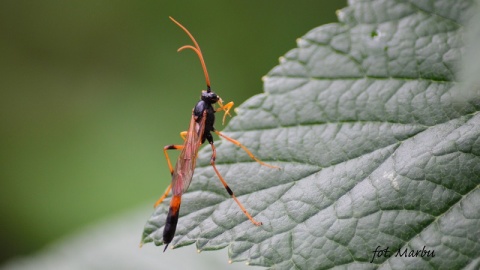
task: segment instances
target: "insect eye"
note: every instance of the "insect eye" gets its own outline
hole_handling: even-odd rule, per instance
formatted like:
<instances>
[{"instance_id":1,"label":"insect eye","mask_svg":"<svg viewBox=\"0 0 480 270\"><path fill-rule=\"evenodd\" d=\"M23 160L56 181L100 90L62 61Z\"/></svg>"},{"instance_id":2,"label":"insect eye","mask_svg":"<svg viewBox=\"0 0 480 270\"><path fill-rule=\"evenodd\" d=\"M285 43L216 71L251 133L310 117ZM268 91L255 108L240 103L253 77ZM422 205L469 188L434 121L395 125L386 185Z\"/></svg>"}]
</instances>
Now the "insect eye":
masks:
<instances>
[{"instance_id":1,"label":"insect eye","mask_svg":"<svg viewBox=\"0 0 480 270\"><path fill-rule=\"evenodd\" d=\"M216 103L219 99L219 97L215 94L214 94L211 99L212 101L212 103Z\"/></svg>"}]
</instances>

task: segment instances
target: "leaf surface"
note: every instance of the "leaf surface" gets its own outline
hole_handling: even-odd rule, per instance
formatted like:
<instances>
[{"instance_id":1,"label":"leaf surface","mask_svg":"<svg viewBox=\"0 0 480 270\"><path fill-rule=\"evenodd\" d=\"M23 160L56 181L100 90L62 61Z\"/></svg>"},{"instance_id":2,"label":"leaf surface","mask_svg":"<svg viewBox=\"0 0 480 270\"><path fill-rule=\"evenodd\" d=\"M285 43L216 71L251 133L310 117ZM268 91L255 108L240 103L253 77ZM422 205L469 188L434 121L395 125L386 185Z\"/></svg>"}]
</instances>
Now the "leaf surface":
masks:
<instances>
[{"instance_id":1,"label":"leaf surface","mask_svg":"<svg viewBox=\"0 0 480 270\"><path fill-rule=\"evenodd\" d=\"M469 95L462 95L464 84L459 82L460 61L464 52L465 25L474 6L473 1L409 1L351 1L348 7L338 12L339 22L315 28L298 40L298 47L288 52L264 79L265 93L253 97L238 108L238 115L232 119L225 131L227 135L239 140L261 159L282 168L278 170L263 167L253 161L241 150L227 142L218 143L217 163L220 171L239 199L256 219L263 222L263 226L255 227L243 214L219 182L209 163L211 152L208 146L200 152L198 165L192 184L182 200L181 216L173 245L177 247L196 243L198 250L219 249L228 246L230 259L280 269L325 269L343 267L354 269L453 269L475 267L480 261L480 123L478 90ZM162 245L162 233L169 201L153 213L146 225L142 241ZM395 256L397 250L432 250L436 256L413 257ZM390 256L372 257L377 246L381 249L389 248Z\"/></svg>"}]
</instances>

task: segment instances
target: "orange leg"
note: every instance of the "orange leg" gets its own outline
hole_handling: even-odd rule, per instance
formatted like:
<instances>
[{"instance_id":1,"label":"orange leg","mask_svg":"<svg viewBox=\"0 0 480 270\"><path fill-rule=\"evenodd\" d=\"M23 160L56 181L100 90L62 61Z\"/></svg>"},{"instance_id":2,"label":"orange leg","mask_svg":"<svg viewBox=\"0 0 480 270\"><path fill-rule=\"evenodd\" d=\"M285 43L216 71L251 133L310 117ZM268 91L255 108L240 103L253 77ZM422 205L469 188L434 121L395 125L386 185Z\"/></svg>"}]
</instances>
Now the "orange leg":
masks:
<instances>
[{"instance_id":1,"label":"orange leg","mask_svg":"<svg viewBox=\"0 0 480 270\"><path fill-rule=\"evenodd\" d=\"M281 168L279 167L265 163L256 157L242 144L236 140L229 137L216 130L214 132L219 136L220 136L231 142L244 150L250 157L251 158L260 164L267 167L279 169Z\"/></svg>"},{"instance_id":2,"label":"orange leg","mask_svg":"<svg viewBox=\"0 0 480 270\"><path fill-rule=\"evenodd\" d=\"M212 151L213 151L211 159L211 164L213 168L219 179L227 191L237 204L250 221L255 225L258 226L262 225L262 222L257 221L250 215L246 209L240 202L236 197L233 192L230 188L217 169L215 165L216 154L216 150L213 143L211 143Z\"/></svg>"},{"instance_id":3,"label":"orange leg","mask_svg":"<svg viewBox=\"0 0 480 270\"><path fill-rule=\"evenodd\" d=\"M181 139L182 138L185 142L186 138L188 132L186 131L182 131L184 132L180 132Z\"/></svg>"},{"instance_id":4,"label":"orange leg","mask_svg":"<svg viewBox=\"0 0 480 270\"><path fill-rule=\"evenodd\" d=\"M171 183L167 188L165 192L157 201L154 205L154 209L155 208L160 204L163 202L163 201L168 195L171 189Z\"/></svg>"},{"instance_id":5,"label":"orange leg","mask_svg":"<svg viewBox=\"0 0 480 270\"><path fill-rule=\"evenodd\" d=\"M182 145L168 145L164 147L164 152L167 162L171 175L173 175L174 170L167 152L167 150L173 150L171 149L177 150L181 150L185 147Z\"/></svg>"},{"instance_id":6,"label":"orange leg","mask_svg":"<svg viewBox=\"0 0 480 270\"><path fill-rule=\"evenodd\" d=\"M171 175L173 175L174 170L171 163L170 159L168 155L167 150L171 150L173 149L177 150L181 150L185 147L182 145L168 145L164 147L164 152L167 162ZM164 194L158 199L154 205L154 209L155 208L160 204L163 202L163 201L168 195L171 189L171 183L167 188ZM182 133L183 133L182 131L181 135L182 137Z\"/></svg>"},{"instance_id":7,"label":"orange leg","mask_svg":"<svg viewBox=\"0 0 480 270\"><path fill-rule=\"evenodd\" d=\"M223 117L222 124L223 126L225 122L225 120L227 115L231 116L229 112L230 110L234 105L234 103L232 102L230 102L224 105L223 102L223 100L219 99L218 103L220 107L215 110L216 112L221 111L225 111L225 113Z\"/></svg>"}]
</instances>

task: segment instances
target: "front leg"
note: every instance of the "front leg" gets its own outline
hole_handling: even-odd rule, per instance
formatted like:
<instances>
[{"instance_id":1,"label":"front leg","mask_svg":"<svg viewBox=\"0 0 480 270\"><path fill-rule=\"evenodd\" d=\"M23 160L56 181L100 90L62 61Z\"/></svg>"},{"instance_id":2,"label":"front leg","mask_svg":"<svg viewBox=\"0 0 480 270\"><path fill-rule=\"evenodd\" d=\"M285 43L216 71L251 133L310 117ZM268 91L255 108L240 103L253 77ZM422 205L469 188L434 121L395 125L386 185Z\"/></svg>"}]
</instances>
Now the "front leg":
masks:
<instances>
[{"instance_id":1,"label":"front leg","mask_svg":"<svg viewBox=\"0 0 480 270\"><path fill-rule=\"evenodd\" d=\"M221 111L225 111L225 113L223 117L222 124L223 126L227 115L231 116L229 112L232 107L234 106L234 102L230 102L224 105L222 100L221 98L218 102L219 108L218 108L215 110L216 112Z\"/></svg>"}]
</instances>

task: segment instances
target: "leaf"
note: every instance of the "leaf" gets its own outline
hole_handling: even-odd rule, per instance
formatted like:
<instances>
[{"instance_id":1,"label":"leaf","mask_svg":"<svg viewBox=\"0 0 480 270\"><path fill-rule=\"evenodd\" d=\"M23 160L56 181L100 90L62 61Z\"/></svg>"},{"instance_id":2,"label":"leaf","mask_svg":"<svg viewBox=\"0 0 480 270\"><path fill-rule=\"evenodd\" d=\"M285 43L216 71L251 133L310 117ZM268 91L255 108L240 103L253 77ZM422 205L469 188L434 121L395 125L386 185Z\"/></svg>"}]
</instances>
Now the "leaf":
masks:
<instances>
[{"instance_id":1,"label":"leaf","mask_svg":"<svg viewBox=\"0 0 480 270\"><path fill-rule=\"evenodd\" d=\"M230 259L278 269L325 269L337 267L356 269L445 269L474 268L480 264L480 138L480 95L462 95L462 85L457 78L464 47L465 24L471 16L473 1L365 1L350 1L350 6L338 12L340 23L325 25L314 29L298 40L298 48L290 50L264 79L265 93L251 98L238 108L238 116L232 119L226 130L228 135L241 141L264 161L280 166L282 170L269 169L251 161L246 154L227 142L219 144L217 161L221 172L241 201L263 226L257 228L251 224L220 184L209 164L210 150L205 147L199 154L199 164L192 184L182 200L181 216L173 245L177 247L196 243L198 250L220 249L228 246ZM168 202L156 210L146 224L142 241L162 245L162 232L168 206ZM403 257L395 252L427 249L432 256ZM388 256L373 257L376 248L380 250L388 247Z\"/></svg>"}]
</instances>

